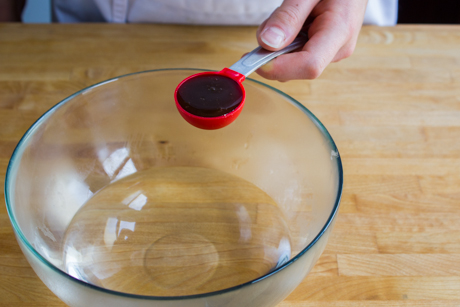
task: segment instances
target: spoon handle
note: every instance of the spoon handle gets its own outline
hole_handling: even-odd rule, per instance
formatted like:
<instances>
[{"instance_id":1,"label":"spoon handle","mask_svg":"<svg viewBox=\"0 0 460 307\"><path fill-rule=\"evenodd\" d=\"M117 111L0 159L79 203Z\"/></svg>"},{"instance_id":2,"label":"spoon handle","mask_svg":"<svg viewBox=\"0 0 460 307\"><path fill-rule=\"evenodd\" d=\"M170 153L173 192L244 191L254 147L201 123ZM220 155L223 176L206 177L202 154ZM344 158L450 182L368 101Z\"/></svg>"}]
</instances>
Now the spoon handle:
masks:
<instances>
[{"instance_id":1,"label":"spoon handle","mask_svg":"<svg viewBox=\"0 0 460 307\"><path fill-rule=\"evenodd\" d=\"M278 51L269 51L259 46L255 49L241 58L241 59L228 68L239 73L247 77L250 74L263 65L282 54L290 52L294 50L303 46L308 41L308 37L305 33L301 32L297 38L288 46Z\"/></svg>"}]
</instances>

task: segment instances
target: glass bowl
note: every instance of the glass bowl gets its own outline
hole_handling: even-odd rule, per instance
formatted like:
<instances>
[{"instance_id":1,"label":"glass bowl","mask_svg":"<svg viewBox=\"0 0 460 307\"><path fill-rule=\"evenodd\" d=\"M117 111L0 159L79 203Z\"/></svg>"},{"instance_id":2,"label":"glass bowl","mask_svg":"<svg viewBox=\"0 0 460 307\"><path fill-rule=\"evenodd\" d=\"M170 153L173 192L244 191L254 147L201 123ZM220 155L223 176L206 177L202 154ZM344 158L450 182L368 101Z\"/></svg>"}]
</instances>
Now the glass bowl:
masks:
<instances>
[{"instance_id":1,"label":"glass bowl","mask_svg":"<svg viewBox=\"0 0 460 307\"><path fill-rule=\"evenodd\" d=\"M337 212L342 191L342 165L337 149L331 137L319 120L302 105L287 95L258 81L247 79L244 84L247 95L245 107L234 123L222 129L208 131L191 126L180 115L174 103L174 89L181 80L201 70L181 69L166 69L131 74L101 82L76 93L49 110L28 130L15 149L7 170L5 189L7 210L18 242L29 263L46 286L69 306L235 306L268 307L277 305L304 279L324 250Z\"/></svg>"}]
</instances>

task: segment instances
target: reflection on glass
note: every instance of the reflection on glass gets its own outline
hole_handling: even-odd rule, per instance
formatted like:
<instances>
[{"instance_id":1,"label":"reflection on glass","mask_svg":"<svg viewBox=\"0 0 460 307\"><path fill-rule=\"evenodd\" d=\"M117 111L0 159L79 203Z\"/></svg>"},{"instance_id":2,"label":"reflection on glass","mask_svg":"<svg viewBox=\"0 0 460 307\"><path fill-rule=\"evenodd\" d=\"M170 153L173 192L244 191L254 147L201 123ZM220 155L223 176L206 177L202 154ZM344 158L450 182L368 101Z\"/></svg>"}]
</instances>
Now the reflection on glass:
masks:
<instances>
[{"instance_id":1,"label":"reflection on glass","mask_svg":"<svg viewBox=\"0 0 460 307\"><path fill-rule=\"evenodd\" d=\"M128 157L130 151L126 148L121 148L116 150L108 157L102 162L103 167L105 171L109 177L113 177L115 173L123 164Z\"/></svg>"},{"instance_id":2,"label":"reflection on glass","mask_svg":"<svg viewBox=\"0 0 460 307\"><path fill-rule=\"evenodd\" d=\"M111 153L107 158L103 159L102 164L104 170L108 176L114 180L118 180L119 179L127 176L136 172L137 170L132 160L127 158L129 158L129 148L120 148ZM103 156L102 153L99 153L100 156Z\"/></svg>"},{"instance_id":3,"label":"reflection on glass","mask_svg":"<svg viewBox=\"0 0 460 307\"><path fill-rule=\"evenodd\" d=\"M147 197L139 191L133 195L137 195L132 200L130 199L126 199L122 202L127 205L128 205L129 208L139 211L142 209L145 204L147 204Z\"/></svg>"},{"instance_id":4,"label":"reflection on glass","mask_svg":"<svg viewBox=\"0 0 460 307\"><path fill-rule=\"evenodd\" d=\"M75 216L66 231L63 258L67 272L75 277L109 289L131 293L163 296L196 294L219 290L250 281L267 273L288 260L291 254L290 234L282 213L275 202L265 193L252 184L237 177L215 170L193 167L167 167L139 172L114 182L94 195Z\"/></svg>"},{"instance_id":5,"label":"reflection on glass","mask_svg":"<svg viewBox=\"0 0 460 307\"><path fill-rule=\"evenodd\" d=\"M106 226L104 232L104 242L106 247L110 250L112 249L113 245L117 238L116 227L117 229L118 219L116 218L109 217L107 220Z\"/></svg>"}]
</instances>

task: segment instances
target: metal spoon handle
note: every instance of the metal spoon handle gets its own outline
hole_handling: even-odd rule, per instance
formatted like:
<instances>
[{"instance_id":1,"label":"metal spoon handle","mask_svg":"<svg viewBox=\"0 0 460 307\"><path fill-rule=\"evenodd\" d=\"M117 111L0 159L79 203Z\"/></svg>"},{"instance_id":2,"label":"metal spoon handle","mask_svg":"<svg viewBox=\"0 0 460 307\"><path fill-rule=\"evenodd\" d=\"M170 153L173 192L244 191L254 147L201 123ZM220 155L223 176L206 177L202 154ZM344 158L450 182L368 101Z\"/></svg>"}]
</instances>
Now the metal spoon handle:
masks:
<instances>
[{"instance_id":1,"label":"metal spoon handle","mask_svg":"<svg viewBox=\"0 0 460 307\"><path fill-rule=\"evenodd\" d=\"M294 50L303 46L308 40L307 34L300 33L298 37L288 46L278 51L269 51L259 46L228 68L239 73L247 77L258 68L275 58L282 54L290 52Z\"/></svg>"}]
</instances>

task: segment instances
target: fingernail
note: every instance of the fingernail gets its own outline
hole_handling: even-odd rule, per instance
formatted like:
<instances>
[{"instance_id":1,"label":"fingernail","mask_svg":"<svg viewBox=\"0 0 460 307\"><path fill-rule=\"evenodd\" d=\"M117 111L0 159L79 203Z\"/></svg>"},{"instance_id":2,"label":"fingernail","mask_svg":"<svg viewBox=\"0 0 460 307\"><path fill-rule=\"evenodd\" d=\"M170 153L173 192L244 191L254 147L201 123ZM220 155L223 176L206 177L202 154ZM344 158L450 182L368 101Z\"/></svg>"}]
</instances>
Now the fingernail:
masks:
<instances>
[{"instance_id":1,"label":"fingernail","mask_svg":"<svg viewBox=\"0 0 460 307\"><path fill-rule=\"evenodd\" d=\"M284 31L277 27L269 27L265 29L264 30L261 35L261 40L266 44L271 47L275 48L279 48L285 40L286 36L284 32Z\"/></svg>"}]
</instances>

